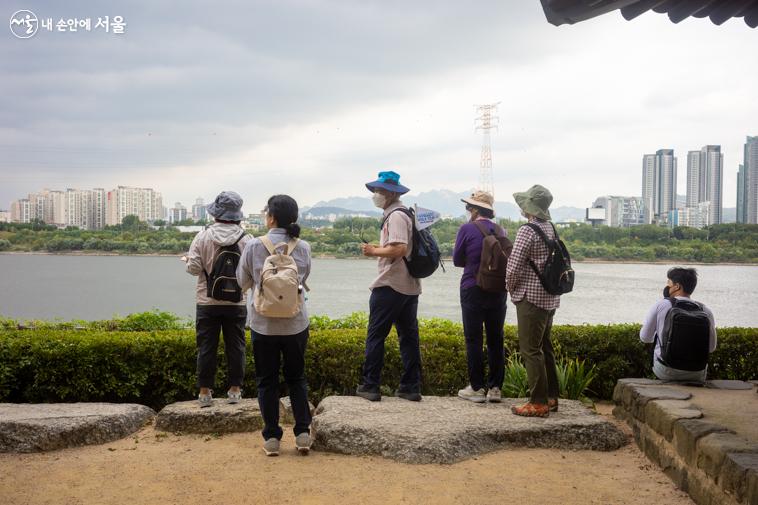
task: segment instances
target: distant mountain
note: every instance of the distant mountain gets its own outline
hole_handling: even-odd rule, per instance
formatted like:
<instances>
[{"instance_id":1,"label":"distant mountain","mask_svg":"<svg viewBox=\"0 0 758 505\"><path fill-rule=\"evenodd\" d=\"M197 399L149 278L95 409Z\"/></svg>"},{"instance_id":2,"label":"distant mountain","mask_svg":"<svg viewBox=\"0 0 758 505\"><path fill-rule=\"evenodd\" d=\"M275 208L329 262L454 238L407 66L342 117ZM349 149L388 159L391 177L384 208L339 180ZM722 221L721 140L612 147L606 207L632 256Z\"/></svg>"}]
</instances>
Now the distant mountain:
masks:
<instances>
[{"instance_id":1,"label":"distant mountain","mask_svg":"<svg viewBox=\"0 0 758 505\"><path fill-rule=\"evenodd\" d=\"M324 206L320 207L314 207L303 209L301 213L304 219L312 220L319 219L328 219L331 217L341 217L345 216L362 217L379 217L383 214L378 209L374 208L371 210L356 210L339 207L329 206Z\"/></svg>"},{"instance_id":2,"label":"distant mountain","mask_svg":"<svg viewBox=\"0 0 758 505\"><path fill-rule=\"evenodd\" d=\"M470 196L473 191L457 192L443 189L405 195L402 199L405 204L410 205L417 204L418 206L435 210L448 217L459 217L464 215L465 209L461 199ZM317 202L314 206L303 210L303 216L308 212L313 212L317 209L334 208L339 208L344 211L348 209L352 211L375 212L380 215L369 196L363 197L356 196L331 199L333 200ZM583 221L585 216L585 209L581 208L562 206L550 210L554 221L566 221L570 220ZM518 220L521 216L520 210L514 202L495 201L495 209L497 217Z\"/></svg>"}]
</instances>

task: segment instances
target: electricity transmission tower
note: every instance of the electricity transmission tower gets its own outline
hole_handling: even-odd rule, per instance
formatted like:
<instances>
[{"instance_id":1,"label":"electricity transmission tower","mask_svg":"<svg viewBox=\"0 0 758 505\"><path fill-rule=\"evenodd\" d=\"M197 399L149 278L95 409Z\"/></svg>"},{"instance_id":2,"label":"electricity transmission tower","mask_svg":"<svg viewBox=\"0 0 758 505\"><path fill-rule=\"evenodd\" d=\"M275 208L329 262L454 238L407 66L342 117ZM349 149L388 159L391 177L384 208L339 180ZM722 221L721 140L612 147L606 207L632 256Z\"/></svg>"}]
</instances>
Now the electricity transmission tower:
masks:
<instances>
[{"instance_id":1,"label":"electricity transmission tower","mask_svg":"<svg viewBox=\"0 0 758 505\"><path fill-rule=\"evenodd\" d=\"M489 193L494 197L495 196L494 189L491 148L490 131L493 129L497 130L499 120L499 116L494 115L500 102L490 104L475 105L476 116L475 119L475 131L482 131L483 139L481 151L479 185L478 189Z\"/></svg>"}]
</instances>

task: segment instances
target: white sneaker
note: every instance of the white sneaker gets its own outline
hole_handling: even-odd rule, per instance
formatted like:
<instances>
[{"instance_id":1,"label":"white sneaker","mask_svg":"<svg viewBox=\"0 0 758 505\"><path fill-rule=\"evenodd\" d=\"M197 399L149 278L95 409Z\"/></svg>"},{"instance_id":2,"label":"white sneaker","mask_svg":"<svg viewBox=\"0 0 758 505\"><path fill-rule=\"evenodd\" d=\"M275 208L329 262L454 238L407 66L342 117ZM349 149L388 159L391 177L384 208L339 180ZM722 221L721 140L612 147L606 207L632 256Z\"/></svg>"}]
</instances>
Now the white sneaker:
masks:
<instances>
[{"instance_id":1,"label":"white sneaker","mask_svg":"<svg viewBox=\"0 0 758 505\"><path fill-rule=\"evenodd\" d=\"M500 388L495 387L491 387L488 392L486 396L488 401L494 403L500 403L502 400L502 396Z\"/></svg>"},{"instance_id":2,"label":"white sneaker","mask_svg":"<svg viewBox=\"0 0 758 505\"><path fill-rule=\"evenodd\" d=\"M211 406L213 402L212 395L212 391L210 391L207 395L199 394L198 397L198 402L201 408L207 407Z\"/></svg>"},{"instance_id":3,"label":"white sneaker","mask_svg":"<svg viewBox=\"0 0 758 505\"><path fill-rule=\"evenodd\" d=\"M467 400L477 403L484 403L487 399L484 388L480 388L479 390L473 390L472 386L468 385L467 387L458 391L458 397Z\"/></svg>"},{"instance_id":4,"label":"white sneaker","mask_svg":"<svg viewBox=\"0 0 758 505\"><path fill-rule=\"evenodd\" d=\"M231 404L236 404L240 402L242 398L242 394L241 389L240 391L232 392L233 391L228 391L227 396L228 394L228 403Z\"/></svg>"}]
</instances>

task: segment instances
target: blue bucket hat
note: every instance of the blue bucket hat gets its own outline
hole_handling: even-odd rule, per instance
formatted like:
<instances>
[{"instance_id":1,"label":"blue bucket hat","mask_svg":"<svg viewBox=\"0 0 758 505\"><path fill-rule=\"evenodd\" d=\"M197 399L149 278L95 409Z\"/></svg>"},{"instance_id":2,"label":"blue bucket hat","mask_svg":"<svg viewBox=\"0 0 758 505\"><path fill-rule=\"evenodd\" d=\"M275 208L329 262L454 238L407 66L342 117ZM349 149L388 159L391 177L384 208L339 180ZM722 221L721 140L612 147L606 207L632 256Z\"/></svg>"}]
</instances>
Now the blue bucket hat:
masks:
<instances>
[{"instance_id":1,"label":"blue bucket hat","mask_svg":"<svg viewBox=\"0 0 758 505\"><path fill-rule=\"evenodd\" d=\"M373 193L376 189L381 189L400 194L406 194L410 189L402 185L399 182L400 175L392 171L379 172L377 181L366 183L366 187Z\"/></svg>"},{"instance_id":2,"label":"blue bucket hat","mask_svg":"<svg viewBox=\"0 0 758 505\"><path fill-rule=\"evenodd\" d=\"M228 221L241 221L244 217L241 209L243 201L240 195L232 191L223 191L216 197L215 201L206 207L208 214L219 220Z\"/></svg>"}]
</instances>

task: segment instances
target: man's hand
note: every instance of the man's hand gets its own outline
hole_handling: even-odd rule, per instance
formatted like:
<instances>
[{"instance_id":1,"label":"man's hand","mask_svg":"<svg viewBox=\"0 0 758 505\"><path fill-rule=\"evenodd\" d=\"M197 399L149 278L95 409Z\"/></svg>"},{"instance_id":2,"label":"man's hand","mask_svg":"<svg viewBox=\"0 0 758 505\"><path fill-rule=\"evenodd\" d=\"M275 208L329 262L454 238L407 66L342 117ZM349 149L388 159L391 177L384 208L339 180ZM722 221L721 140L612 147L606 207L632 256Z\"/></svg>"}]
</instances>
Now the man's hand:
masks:
<instances>
[{"instance_id":1,"label":"man's hand","mask_svg":"<svg viewBox=\"0 0 758 505\"><path fill-rule=\"evenodd\" d=\"M362 243L361 248L363 255L369 257L374 256L375 249L378 247L372 244L363 244Z\"/></svg>"}]
</instances>

